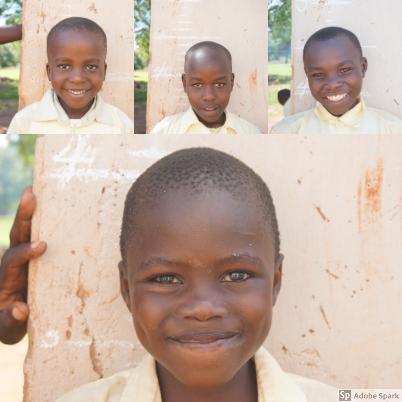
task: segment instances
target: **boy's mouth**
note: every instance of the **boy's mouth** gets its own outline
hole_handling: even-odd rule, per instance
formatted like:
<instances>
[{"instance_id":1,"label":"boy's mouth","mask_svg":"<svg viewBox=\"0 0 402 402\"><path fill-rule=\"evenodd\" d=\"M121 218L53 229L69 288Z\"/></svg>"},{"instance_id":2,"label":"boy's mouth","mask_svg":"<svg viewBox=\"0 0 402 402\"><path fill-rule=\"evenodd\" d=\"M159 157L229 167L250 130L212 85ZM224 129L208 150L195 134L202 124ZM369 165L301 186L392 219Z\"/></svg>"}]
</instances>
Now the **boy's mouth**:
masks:
<instances>
[{"instance_id":1,"label":"boy's mouth","mask_svg":"<svg viewBox=\"0 0 402 402\"><path fill-rule=\"evenodd\" d=\"M91 90L70 90L66 89L65 91L71 96L75 97L76 98L82 97L86 95Z\"/></svg>"},{"instance_id":2,"label":"boy's mouth","mask_svg":"<svg viewBox=\"0 0 402 402\"><path fill-rule=\"evenodd\" d=\"M193 333L173 336L168 338L173 341L179 346L197 350L204 350L215 349L224 346L229 343L240 335L238 332L203 332L201 333Z\"/></svg>"},{"instance_id":3,"label":"boy's mouth","mask_svg":"<svg viewBox=\"0 0 402 402\"><path fill-rule=\"evenodd\" d=\"M217 106L213 107L205 107L201 108L206 115L210 116L214 115L218 111L219 107L215 107Z\"/></svg>"},{"instance_id":4,"label":"boy's mouth","mask_svg":"<svg viewBox=\"0 0 402 402\"><path fill-rule=\"evenodd\" d=\"M348 93L338 93L340 94L328 95L325 97L330 103L334 104L338 104L342 102L348 95Z\"/></svg>"}]
</instances>

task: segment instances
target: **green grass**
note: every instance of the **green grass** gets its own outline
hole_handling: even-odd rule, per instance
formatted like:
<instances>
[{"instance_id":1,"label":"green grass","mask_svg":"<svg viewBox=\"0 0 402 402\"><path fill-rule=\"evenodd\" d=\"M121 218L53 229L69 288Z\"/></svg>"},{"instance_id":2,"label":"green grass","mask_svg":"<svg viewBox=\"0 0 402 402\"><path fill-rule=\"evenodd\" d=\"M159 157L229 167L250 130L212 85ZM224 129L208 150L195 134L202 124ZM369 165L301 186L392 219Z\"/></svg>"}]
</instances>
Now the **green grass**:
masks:
<instances>
[{"instance_id":1,"label":"green grass","mask_svg":"<svg viewBox=\"0 0 402 402\"><path fill-rule=\"evenodd\" d=\"M144 85L147 85L148 81L148 71L140 70L135 70L134 73L134 80Z\"/></svg>"},{"instance_id":2,"label":"green grass","mask_svg":"<svg viewBox=\"0 0 402 402\"><path fill-rule=\"evenodd\" d=\"M8 78L14 80L19 80L20 70L20 68L18 67L9 67L11 68L6 68L0 69L0 77Z\"/></svg>"},{"instance_id":3,"label":"green grass","mask_svg":"<svg viewBox=\"0 0 402 402\"><path fill-rule=\"evenodd\" d=\"M291 65L292 64L276 63L268 63L268 74L270 77L273 76L277 76L282 78L286 78L285 77L290 79L292 74Z\"/></svg>"},{"instance_id":4,"label":"green grass","mask_svg":"<svg viewBox=\"0 0 402 402\"><path fill-rule=\"evenodd\" d=\"M14 216L0 216L0 247L6 248L9 247L9 234L14 220Z\"/></svg>"},{"instance_id":5,"label":"green grass","mask_svg":"<svg viewBox=\"0 0 402 402\"><path fill-rule=\"evenodd\" d=\"M139 103L141 105L141 109L146 109L147 103L147 91L141 90L139 90L134 92L134 101L135 103Z\"/></svg>"},{"instance_id":6,"label":"green grass","mask_svg":"<svg viewBox=\"0 0 402 402\"><path fill-rule=\"evenodd\" d=\"M17 107L18 105L19 100L18 89L18 81L8 81L10 82L0 83L0 110L10 107Z\"/></svg>"}]
</instances>

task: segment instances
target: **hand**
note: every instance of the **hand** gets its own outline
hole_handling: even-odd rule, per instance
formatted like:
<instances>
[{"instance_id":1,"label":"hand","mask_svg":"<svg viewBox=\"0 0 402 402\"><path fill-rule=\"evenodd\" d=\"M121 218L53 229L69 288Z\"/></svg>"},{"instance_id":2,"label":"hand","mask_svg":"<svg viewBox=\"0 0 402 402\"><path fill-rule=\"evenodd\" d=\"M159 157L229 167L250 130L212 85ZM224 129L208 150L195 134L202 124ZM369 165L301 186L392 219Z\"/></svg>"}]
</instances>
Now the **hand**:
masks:
<instances>
[{"instance_id":1,"label":"hand","mask_svg":"<svg viewBox=\"0 0 402 402\"><path fill-rule=\"evenodd\" d=\"M18 342L23 338L27 331L27 320L29 313L29 309L27 304L28 270L28 266L29 260L40 257L46 250L47 246L45 242L38 242L30 243L31 224L31 220L36 204L36 199L32 192L32 187L26 187L21 197L20 202L14 223L10 233L10 247L3 256L0 267L0 341L6 344L14 344Z\"/></svg>"}]
</instances>

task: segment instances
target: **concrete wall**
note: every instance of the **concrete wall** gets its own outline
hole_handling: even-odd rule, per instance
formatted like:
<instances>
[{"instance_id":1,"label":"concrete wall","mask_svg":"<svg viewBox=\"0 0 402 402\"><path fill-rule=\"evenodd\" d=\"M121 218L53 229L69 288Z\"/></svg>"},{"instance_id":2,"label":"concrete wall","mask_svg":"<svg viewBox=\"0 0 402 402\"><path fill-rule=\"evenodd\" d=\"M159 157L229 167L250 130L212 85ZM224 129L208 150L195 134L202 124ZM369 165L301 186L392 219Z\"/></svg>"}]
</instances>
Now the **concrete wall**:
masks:
<instances>
[{"instance_id":1,"label":"concrete wall","mask_svg":"<svg viewBox=\"0 0 402 402\"><path fill-rule=\"evenodd\" d=\"M402 375L400 339L402 335L400 316L402 276L402 166L400 156L401 136L303 136L260 135L251 137L199 135L180 137L174 135L155 137L144 136L70 135L47 135L37 140L34 192L38 198L38 207L34 216L32 238L48 241L48 252L30 265L29 290L30 319L29 324L29 351L25 365L25 402L52 402L59 396L83 384L137 365L143 352L134 332L130 315L120 296L117 265L120 257L118 244L123 204L127 190L139 174L164 155L181 148L196 146L210 146L238 157L260 174L270 187L277 210L282 240L282 251L285 256L283 285L274 314L273 326L266 345L285 370L323 381L338 387L361 388L400 388Z\"/></svg>"},{"instance_id":2,"label":"concrete wall","mask_svg":"<svg viewBox=\"0 0 402 402\"><path fill-rule=\"evenodd\" d=\"M152 15L148 93L147 124L147 133L165 117L187 110L189 106L188 100L182 85L181 76L184 72L184 56L187 50L196 43L208 40L217 42L228 48L233 58L233 71L235 75L235 84L229 105L229 111L235 113L258 126L262 133L267 133L267 55L268 34L267 29L267 4L265 0L244 1L240 0L152 0Z\"/></svg>"},{"instance_id":3,"label":"concrete wall","mask_svg":"<svg viewBox=\"0 0 402 402\"><path fill-rule=\"evenodd\" d=\"M57 22L69 17L76 16L92 19L104 29L108 40L108 53L107 57L108 69L106 80L100 93L104 100L122 110L132 119L134 118L134 81L133 77L134 63L134 13L133 0L120 0L117 7L115 2L104 0L67 0L57 1L35 0L23 0L23 33L19 93L20 99L19 110L35 102L40 101L46 91L51 88L51 84L47 79L45 67L47 61L46 50L46 42L49 31Z\"/></svg>"},{"instance_id":4,"label":"concrete wall","mask_svg":"<svg viewBox=\"0 0 402 402\"><path fill-rule=\"evenodd\" d=\"M292 4L293 20L293 41L292 46L294 73L292 87L293 114L309 109L315 106L315 101L311 95L303 68L302 53L304 45L309 37L319 29L329 26L339 26L350 30L356 34L360 41L363 48L363 54L368 60L368 69L363 85L362 94L368 106L384 110L402 118L402 97L400 89L402 85L402 78L400 72L399 54L398 49L402 48L402 38L400 34L400 16L402 12L402 3L397 0L388 0L384 3L373 0L293 0Z\"/></svg>"}]
</instances>

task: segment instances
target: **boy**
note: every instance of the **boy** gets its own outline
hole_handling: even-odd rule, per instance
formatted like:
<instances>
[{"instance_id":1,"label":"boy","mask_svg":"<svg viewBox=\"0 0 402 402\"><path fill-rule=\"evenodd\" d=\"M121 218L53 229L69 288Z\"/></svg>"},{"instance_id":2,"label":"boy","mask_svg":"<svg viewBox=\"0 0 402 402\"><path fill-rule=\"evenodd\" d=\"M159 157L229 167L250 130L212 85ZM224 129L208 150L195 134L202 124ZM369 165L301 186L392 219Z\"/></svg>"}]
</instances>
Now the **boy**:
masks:
<instances>
[{"instance_id":1,"label":"boy","mask_svg":"<svg viewBox=\"0 0 402 402\"><path fill-rule=\"evenodd\" d=\"M303 55L304 69L312 96L318 101L315 108L284 119L275 125L271 130L271 134L402 134L402 120L389 113L365 106L361 93L362 85L368 66L368 61L362 54L362 49L358 38L351 32L345 29L337 27L328 27L318 31L309 38L304 47Z\"/></svg>"},{"instance_id":2,"label":"boy","mask_svg":"<svg viewBox=\"0 0 402 402\"><path fill-rule=\"evenodd\" d=\"M269 332L272 318L272 308L276 301L280 288L283 257L280 253L280 239L275 209L268 187L257 174L237 159L222 152L206 148L193 148L175 152L157 162L138 178L126 196L120 243L122 260L119 264L121 291L127 306L131 312L138 339L150 354L135 368L84 386L60 398L58 402L189 402L319 402L336 400L337 390L319 382L294 375L285 374L266 350L261 347ZM46 244L42 241L34 252L28 244L21 245L18 259L17 247L8 251L2 263L3 272L15 270L19 264L43 254ZM23 232L22 220L26 222L35 202L30 190L25 190L14 226ZM12 238L17 239L17 230L13 229Z\"/></svg>"},{"instance_id":3,"label":"boy","mask_svg":"<svg viewBox=\"0 0 402 402\"><path fill-rule=\"evenodd\" d=\"M220 44L213 42L201 42L191 47L186 54L185 59L184 73L182 77L183 88L187 95L191 106L188 111L167 117L157 124L150 134L256 134L260 133L257 127L251 123L229 112L227 108L233 88L235 76L232 72L232 60L230 52Z\"/></svg>"},{"instance_id":4,"label":"boy","mask_svg":"<svg viewBox=\"0 0 402 402\"><path fill-rule=\"evenodd\" d=\"M78 17L73 17L63 20L54 26L49 33L47 40L47 48L48 62L46 66L47 77L52 84L53 89L47 91L41 101L28 106L16 114L11 123L8 133L15 134L73 134L134 134L133 123L129 117L117 108L104 102L99 94L106 76L107 66L106 62L107 44L106 36L102 28L92 20Z\"/></svg>"},{"instance_id":5,"label":"boy","mask_svg":"<svg viewBox=\"0 0 402 402\"><path fill-rule=\"evenodd\" d=\"M290 115L290 90L286 89L283 89L278 92L278 101L283 107L285 117L289 117Z\"/></svg>"}]
</instances>

